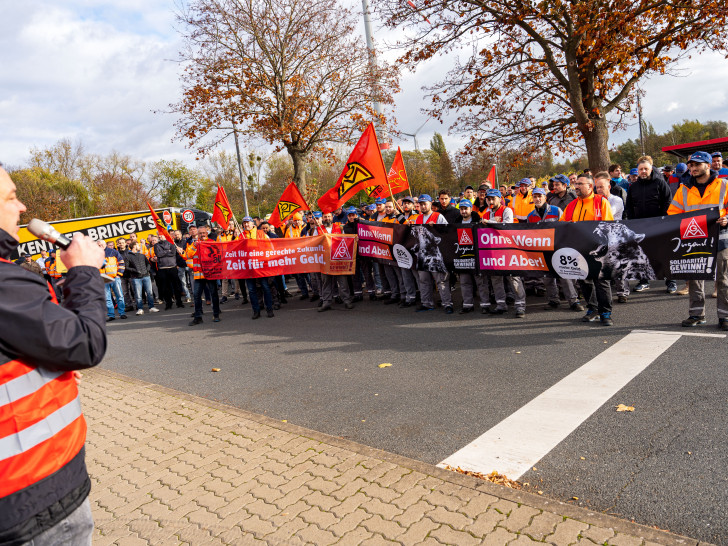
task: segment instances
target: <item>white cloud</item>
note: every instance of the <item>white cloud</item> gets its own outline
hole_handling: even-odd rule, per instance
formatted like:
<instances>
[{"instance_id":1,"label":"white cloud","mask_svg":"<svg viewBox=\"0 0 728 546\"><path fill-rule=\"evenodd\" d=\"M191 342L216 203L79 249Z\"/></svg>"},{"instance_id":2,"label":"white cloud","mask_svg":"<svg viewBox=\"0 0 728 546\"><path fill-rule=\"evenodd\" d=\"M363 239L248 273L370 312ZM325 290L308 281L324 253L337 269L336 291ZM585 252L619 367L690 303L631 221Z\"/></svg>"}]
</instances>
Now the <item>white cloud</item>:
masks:
<instances>
[{"instance_id":1,"label":"white cloud","mask_svg":"<svg viewBox=\"0 0 728 546\"><path fill-rule=\"evenodd\" d=\"M0 159L10 165L24 164L31 146L46 147L65 137L82 140L89 151L104 154L114 150L146 160L178 158L192 164L196 155L181 142L173 142L175 115L154 113L179 99L179 67L174 61L182 44L174 29L176 0L63 0L27 0L22 2L5 3L0 21L0 65L3 69L0 86ZM683 119L728 119L728 99L723 82L728 81L728 64L719 54L704 54L682 62L682 77L659 76L645 82L644 116L660 133ZM421 110L430 104L422 87L441 80L453 65L452 58L435 58L420 66L416 73L403 73L402 92L396 98L395 113L400 131L411 133L428 118ZM431 118L417 136L421 148L426 148L435 131L443 133L447 147L453 151L465 144L465 137L447 132L456 115L449 114L442 125ZM611 136L612 144L637 137L636 121L627 131ZM414 149L412 137L403 136L392 143L406 149ZM397 34L375 27L376 37L380 42ZM395 54L388 52L382 56L392 60ZM360 3L347 0L356 10Z\"/></svg>"}]
</instances>

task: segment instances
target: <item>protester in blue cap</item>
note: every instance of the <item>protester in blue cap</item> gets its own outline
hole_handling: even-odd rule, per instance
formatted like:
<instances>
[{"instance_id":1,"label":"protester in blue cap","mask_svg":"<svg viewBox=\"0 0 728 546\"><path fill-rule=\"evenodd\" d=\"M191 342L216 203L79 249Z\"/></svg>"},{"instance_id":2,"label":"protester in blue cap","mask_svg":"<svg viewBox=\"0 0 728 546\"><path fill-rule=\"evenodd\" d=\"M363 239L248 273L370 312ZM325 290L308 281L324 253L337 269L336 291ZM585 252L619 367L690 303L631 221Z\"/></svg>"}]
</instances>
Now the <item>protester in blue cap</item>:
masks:
<instances>
[{"instance_id":1,"label":"protester in blue cap","mask_svg":"<svg viewBox=\"0 0 728 546\"><path fill-rule=\"evenodd\" d=\"M474 288L478 285L481 305L489 303L489 293L487 283L483 286L482 279L479 285L476 277L480 274L476 271L468 271L464 270L459 272L461 294L463 299L463 306L459 313L462 314L473 312L475 303L474 300ZM462 199L459 203L459 207L461 218L460 224L471 225L480 221L480 217L478 213L473 210L473 205L471 201L467 199ZM465 246L469 246L474 243L472 241ZM459 239L459 244L466 244Z\"/></svg>"},{"instance_id":2,"label":"protester in blue cap","mask_svg":"<svg viewBox=\"0 0 728 546\"><path fill-rule=\"evenodd\" d=\"M625 217L629 219L654 218L666 215L672 199L672 195L665 179L653 167L653 159L649 156L642 156L638 161L638 179L630 185L625 204ZM643 277L634 288L634 292L641 292L650 288L649 279ZM667 287L666 291L671 294L677 291L676 281L666 280Z\"/></svg>"},{"instance_id":3,"label":"protester in blue cap","mask_svg":"<svg viewBox=\"0 0 728 546\"><path fill-rule=\"evenodd\" d=\"M531 197L531 186L532 182L530 178L523 178L518 183L518 191L511 202L508 206L513 211L515 222L525 222L526 218L533 208L533 203Z\"/></svg>"},{"instance_id":4,"label":"protester in blue cap","mask_svg":"<svg viewBox=\"0 0 728 546\"><path fill-rule=\"evenodd\" d=\"M725 178L728 177L728 168L724 167L723 161L723 157L721 152L713 152L711 155L712 158L711 169L716 171L721 178Z\"/></svg>"},{"instance_id":5,"label":"protester in blue cap","mask_svg":"<svg viewBox=\"0 0 728 546\"><path fill-rule=\"evenodd\" d=\"M637 180L638 176L638 169L636 168L631 168L627 179L630 185L634 183Z\"/></svg>"},{"instance_id":6,"label":"protester in blue cap","mask_svg":"<svg viewBox=\"0 0 728 546\"><path fill-rule=\"evenodd\" d=\"M679 214L692 210L699 210L714 207L719 207L721 216L718 220L719 228L718 252L716 260L716 282L717 312L719 320L719 328L728 332L728 215L728 180L718 177L716 170L711 169L712 161L710 154L700 151L691 155L687 163L691 176L687 182L680 185L668 210L668 214ZM684 327L692 327L706 323L704 280L689 280L688 284L689 294L689 317L681 322Z\"/></svg>"},{"instance_id":7,"label":"protester in blue cap","mask_svg":"<svg viewBox=\"0 0 728 546\"><path fill-rule=\"evenodd\" d=\"M421 302L416 311L429 311L435 309L434 294L434 286L437 285L441 300L447 314L454 314L448 274L446 271L423 271L419 270L418 274L421 297ZM412 223L416 225L431 224L447 224L448 222L442 214L432 211L432 198L427 194L421 194L419 198L420 212ZM418 240L417 247L417 254L418 264L423 264L424 251L432 245L432 232L418 229L412 232Z\"/></svg>"},{"instance_id":8,"label":"protester in blue cap","mask_svg":"<svg viewBox=\"0 0 728 546\"><path fill-rule=\"evenodd\" d=\"M668 185L672 194L673 198L679 186L683 181L683 180L687 181L690 176L686 164L681 162L676 165L674 173L669 177L668 181Z\"/></svg>"},{"instance_id":9,"label":"protester in blue cap","mask_svg":"<svg viewBox=\"0 0 728 546\"><path fill-rule=\"evenodd\" d=\"M516 318L525 318L525 292L522 281L519 277L496 275L483 275L480 279L476 276L476 281L481 298L481 313L504 314L507 310L505 285L508 283L515 298ZM486 194L486 199L488 207L482 216L481 223L513 223L514 219L512 210L502 204L502 196L500 191L495 189L489 189ZM493 308L488 308L489 296L485 297L488 288L488 279L492 285L497 305ZM492 263L492 269L496 270L502 267L499 263Z\"/></svg>"},{"instance_id":10,"label":"protester in blue cap","mask_svg":"<svg viewBox=\"0 0 728 546\"><path fill-rule=\"evenodd\" d=\"M549 179L549 186L550 192L547 196L547 200L548 204L558 207L563 211L576 197L575 193L570 188L570 180L567 176L560 174Z\"/></svg>"}]
</instances>

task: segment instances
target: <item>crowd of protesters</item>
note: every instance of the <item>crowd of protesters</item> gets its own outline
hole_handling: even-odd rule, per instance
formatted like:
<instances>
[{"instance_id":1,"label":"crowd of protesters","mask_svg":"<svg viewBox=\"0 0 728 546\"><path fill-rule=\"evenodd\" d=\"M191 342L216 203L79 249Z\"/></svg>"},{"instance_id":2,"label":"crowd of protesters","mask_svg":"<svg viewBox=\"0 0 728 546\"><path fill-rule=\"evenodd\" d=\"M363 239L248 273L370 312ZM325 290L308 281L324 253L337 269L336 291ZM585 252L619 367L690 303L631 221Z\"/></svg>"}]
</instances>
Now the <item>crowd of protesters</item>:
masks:
<instances>
[{"instance_id":1,"label":"crowd of protesters","mask_svg":"<svg viewBox=\"0 0 728 546\"><path fill-rule=\"evenodd\" d=\"M101 271L106 281L107 321L127 318L127 310L139 315L158 312L163 303L166 310L194 303L191 327L203 322L204 307L211 306L213 321L220 321L221 305L235 300L252 307L252 319L260 319L262 310L270 317L293 297L287 286L295 281L299 299L317 303L319 312L329 311L336 302L350 309L363 298L429 312L441 304L446 314L454 314L453 294L459 282L462 303L459 314L475 312L477 299L481 314L504 314L512 304L517 318L525 317L527 292L545 298L545 310L558 310L563 299L571 311L586 312L580 320L612 326L613 291L618 303L627 303L631 290L638 292L650 289L649 279L637 279L633 288L627 279L573 281L566 279L489 275L482 273L412 271L358 256L355 275L345 276L314 273L241 280L205 280L197 255L197 242L206 240L227 241L241 239L289 238L330 233L357 233L356 222L360 219L379 222L421 224L454 224L608 220L650 218L716 206L721 209L721 233L713 297L718 298L719 328L728 330L728 194L726 187L728 172L723 166L721 153L696 152L685 163L657 168L649 156L643 156L625 179L620 165L611 165L607 172L559 174L540 184L533 178L523 178L517 185L493 187L487 180L476 189L469 185L456 196L442 188L435 199L428 195L399 197L396 201L379 198L374 203L325 213L310 211L294 213L280 228L273 228L266 219L245 217L240 224L210 231L210 227L190 225L187 233L171 232L175 245L154 235L139 241L135 235L98 244L104 247L106 262ZM704 281L688 281L681 291L673 279L665 280L667 293L689 295L689 315L682 326L694 326L706 323ZM62 276L55 267L55 252L33 261L29 256L21 256L20 266L58 282Z\"/></svg>"}]
</instances>

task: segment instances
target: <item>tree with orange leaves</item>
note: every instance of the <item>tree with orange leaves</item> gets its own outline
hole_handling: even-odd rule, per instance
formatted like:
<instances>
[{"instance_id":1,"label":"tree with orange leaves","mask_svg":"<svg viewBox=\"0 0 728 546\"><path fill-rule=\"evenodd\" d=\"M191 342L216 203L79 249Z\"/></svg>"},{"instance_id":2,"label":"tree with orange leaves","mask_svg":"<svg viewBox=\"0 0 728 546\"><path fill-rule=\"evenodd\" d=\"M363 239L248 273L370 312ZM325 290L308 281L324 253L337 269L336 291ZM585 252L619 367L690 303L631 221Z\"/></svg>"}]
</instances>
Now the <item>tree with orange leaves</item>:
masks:
<instances>
[{"instance_id":1,"label":"tree with orange leaves","mask_svg":"<svg viewBox=\"0 0 728 546\"><path fill-rule=\"evenodd\" d=\"M368 51L361 38L355 38L356 20L352 12L339 5L336 0L193 0L178 17L185 27L186 50L182 53L187 66L182 77L183 98L171 108L181 115L177 123L178 137L185 139L203 155L235 131L244 139L264 141L288 152L294 164L294 179L302 193L306 195L305 160L312 151L332 158L330 144L356 139L368 122L377 118L371 103L392 104L392 92L397 90L398 72L384 63L377 67L370 66Z\"/></svg>"},{"instance_id":2,"label":"tree with orange leaves","mask_svg":"<svg viewBox=\"0 0 728 546\"><path fill-rule=\"evenodd\" d=\"M726 20L728 8L723 0L482 0L416 0L413 5L397 0L373 0L389 26L401 28L410 37L400 43L406 51L399 61L412 67L434 56L462 48L469 56L453 68L441 82L429 89L434 99L431 115L440 118L445 111L460 113L453 129L471 136L470 149L503 148L540 149L550 146L562 152L586 151L592 171L605 170L609 164L608 138L610 130L620 126L625 114L632 114L637 82L651 74L664 74L681 57L708 49L726 52L728 26ZM721 85L716 81L700 81L701 86Z\"/></svg>"}]
</instances>

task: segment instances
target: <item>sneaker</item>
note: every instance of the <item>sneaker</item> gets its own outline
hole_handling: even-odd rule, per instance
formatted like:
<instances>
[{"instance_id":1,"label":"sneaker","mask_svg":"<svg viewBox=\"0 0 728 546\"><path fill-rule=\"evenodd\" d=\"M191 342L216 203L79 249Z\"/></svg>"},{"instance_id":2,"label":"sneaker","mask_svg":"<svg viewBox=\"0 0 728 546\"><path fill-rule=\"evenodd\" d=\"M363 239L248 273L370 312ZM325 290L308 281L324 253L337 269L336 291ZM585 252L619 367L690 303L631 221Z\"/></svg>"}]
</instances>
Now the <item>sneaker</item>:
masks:
<instances>
[{"instance_id":1,"label":"sneaker","mask_svg":"<svg viewBox=\"0 0 728 546\"><path fill-rule=\"evenodd\" d=\"M526 314L525 311L525 309L517 309L515 315L516 318L524 318Z\"/></svg>"},{"instance_id":2,"label":"sneaker","mask_svg":"<svg viewBox=\"0 0 728 546\"><path fill-rule=\"evenodd\" d=\"M544 310L548 311L558 309L560 306L560 302L553 301L549 301L545 307L544 305Z\"/></svg>"},{"instance_id":3,"label":"sneaker","mask_svg":"<svg viewBox=\"0 0 728 546\"><path fill-rule=\"evenodd\" d=\"M236 293L234 295L235 300L239 300L240 298L240 294Z\"/></svg>"},{"instance_id":4,"label":"sneaker","mask_svg":"<svg viewBox=\"0 0 728 546\"><path fill-rule=\"evenodd\" d=\"M600 315L600 321L603 326L612 326L613 322L611 316L611 312L605 312Z\"/></svg>"},{"instance_id":5,"label":"sneaker","mask_svg":"<svg viewBox=\"0 0 728 546\"><path fill-rule=\"evenodd\" d=\"M434 307L431 307L421 304L417 306L416 310L417 312L430 311L434 310Z\"/></svg>"},{"instance_id":6,"label":"sneaker","mask_svg":"<svg viewBox=\"0 0 728 546\"><path fill-rule=\"evenodd\" d=\"M186 297L186 303L192 303L192 299L188 297L187 299Z\"/></svg>"},{"instance_id":7,"label":"sneaker","mask_svg":"<svg viewBox=\"0 0 728 546\"><path fill-rule=\"evenodd\" d=\"M414 305L414 302L410 302L406 301L402 300L404 301L401 301L398 307L402 308L406 308L410 307Z\"/></svg>"},{"instance_id":8,"label":"sneaker","mask_svg":"<svg viewBox=\"0 0 728 546\"><path fill-rule=\"evenodd\" d=\"M722 318L718 320L720 321L719 322L718 326L721 330L725 331L728 331L728 319Z\"/></svg>"},{"instance_id":9,"label":"sneaker","mask_svg":"<svg viewBox=\"0 0 728 546\"><path fill-rule=\"evenodd\" d=\"M490 308L488 309L488 313L496 315L500 315L504 314L507 310L508 309L496 308Z\"/></svg>"},{"instance_id":10,"label":"sneaker","mask_svg":"<svg viewBox=\"0 0 728 546\"><path fill-rule=\"evenodd\" d=\"M469 313L474 312L474 307L463 307L459 312L459 314L465 314Z\"/></svg>"},{"instance_id":11,"label":"sneaker","mask_svg":"<svg viewBox=\"0 0 728 546\"><path fill-rule=\"evenodd\" d=\"M582 318L581 321L584 322L592 322L596 321L599 317L599 315L596 310L592 309L588 309L586 313Z\"/></svg>"},{"instance_id":12,"label":"sneaker","mask_svg":"<svg viewBox=\"0 0 728 546\"><path fill-rule=\"evenodd\" d=\"M666 289L666 293L671 294L673 294L677 292L677 287L676 283L671 283L667 285Z\"/></svg>"},{"instance_id":13,"label":"sneaker","mask_svg":"<svg viewBox=\"0 0 728 546\"><path fill-rule=\"evenodd\" d=\"M344 305L346 309L353 309L354 307L353 303L349 302L346 302Z\"/></svg>"},{"instance_id":14,"label":"sneaker","mask_svg":"<svg viewBox=\"0 0 728 546\"><path fill-rule=\"evenodd\" d=\"M635 286L634 291L635 292L641 292L649 289L650 287L648 283L640 283Z\"/></svg>"},{"instance_id":15,"label":"sneaker","mask_svg":"<svg viewBox=\"0 0 728 546\"><path fill-rule=\"evenodd\" d=\"M220 322L221 320L219 316L214 316L213 321L214 322Z\"/></svg>"},{"instance_id":16,"label":"sneaker","mask_svg":"<svg viewBox=\"0 0 728 546\"><path fill-rule=\"evenodd\" d=\"M121 314L119 318L122 319L127 319L127 315L125 314Z\"/></svg>"},{"instance_id":17,"label":"sneaker","mask_svg":"<svg viewBox=\"0 0 728 546\"><path fill-rule=\"evenodd\" d=\"M585 309L583 305L577 301L570 304L570 310L577 312L583 312Z\"/></svg>"},{"instance_id":18,"label":"sneaker","mask_svg":"<svg viewBox=\"0 0 728 546\"><path fill-rule=\"evenodd\" d=\"M261 316L261 315L260 311L254 311L253 316L252 314L252 319L255 320L260 318Z\"/></svg>"},{"instance_id":19,"label":"sneaker","mask_svg":"<svg viewBox=\"0 0 728 546\"><path fill-rule=\"evenodd\" d=\"M628 299L628 297L624 295L619 295L617 299L618 303L627 303Z\"/></svg>"},{"instance_id":20,"label":"sneaker","mask_svg":"<svg viewBox=\"0 0 728 546\"><path fill-rule=\"evenodd\" d=\"M150 314L151 313L155 313L159 312L159 309L155 307L153 307L149 309Z\"/></svg>"},{"instance_id":21,"label":"sneaker","mask_svg":"<svg viewBox=\"0 0 728 546\"><path fill-rule=\"evenodd\" d=\"M219 303L222 304L226 303L228 301L228 297L226 296L222 296Z\"/></svg>"},{"instance_id":22,"label":"sneaker","mask_svg":"<svg viewBox=\"0 0 728 546\"><path fill-rule=\"evenodd\" d=\"M142 309L138 309L140 310L137 310L135 314L138 315L142 315L144 314L144 310Z\"/></svg>"},{"instance_id":23,"label":"sneaker","mask_svg":"<svg viewBox=\"0 0 728 546\"><path fill-rule=\"evenodd\" d=\"M204 320L200 317L195 317L197 318L193 318L193 319L189 324L189 326L193 326L199 324L201 324L203 321Z\"/></svg>"},{"instance_id":24,"label":"sneaker","mask_svg":"<svg viewBox=\"0 0 728 546\"><path fill-rule=\"evenodd\" d=\"M332 309L331 305L329 304L323 304L318 308L318 312L324 312Z\"/></svg>"},{"instance_id":25,"label":"sneaker","mask_svg":"<svg viewBox=\"0 0 728 546\"><path fill-rule=\"evenodd\" d=\"M448 314L453 314L454 312L454 310L452 306L446 306L445 309L445 313Z\"/></svg>"},{"instance_id":26,"label":"sneaker","mask_svg":"<svg viewBox=\"0 0 728 546\"><path fill-rule=\"evenodd\" d=\"M115 320L115 317L111 316L107 316L106 322L110 322Z\"/></svg>"},{"instance_id":27,"label":"sneaker","mask_svg":"<svg viewBox=\"0 0 728 546\"><path fill-rule=\"evenodd\" d=\"M706 323L706 319L704 315L700 316L690 316L681 323L683 327L692 327Z\"/></svg>"},{"instance_id":28,"label":"sneaker","mask_svg":"<svg viewBox=\"0 0 728 546\"><path fill-rule=\"evenodd\" d=\"M689 289L686 283L685 287L675 292L676 295L688 295L689 293Z\"/></svg>"}]
</instances>

